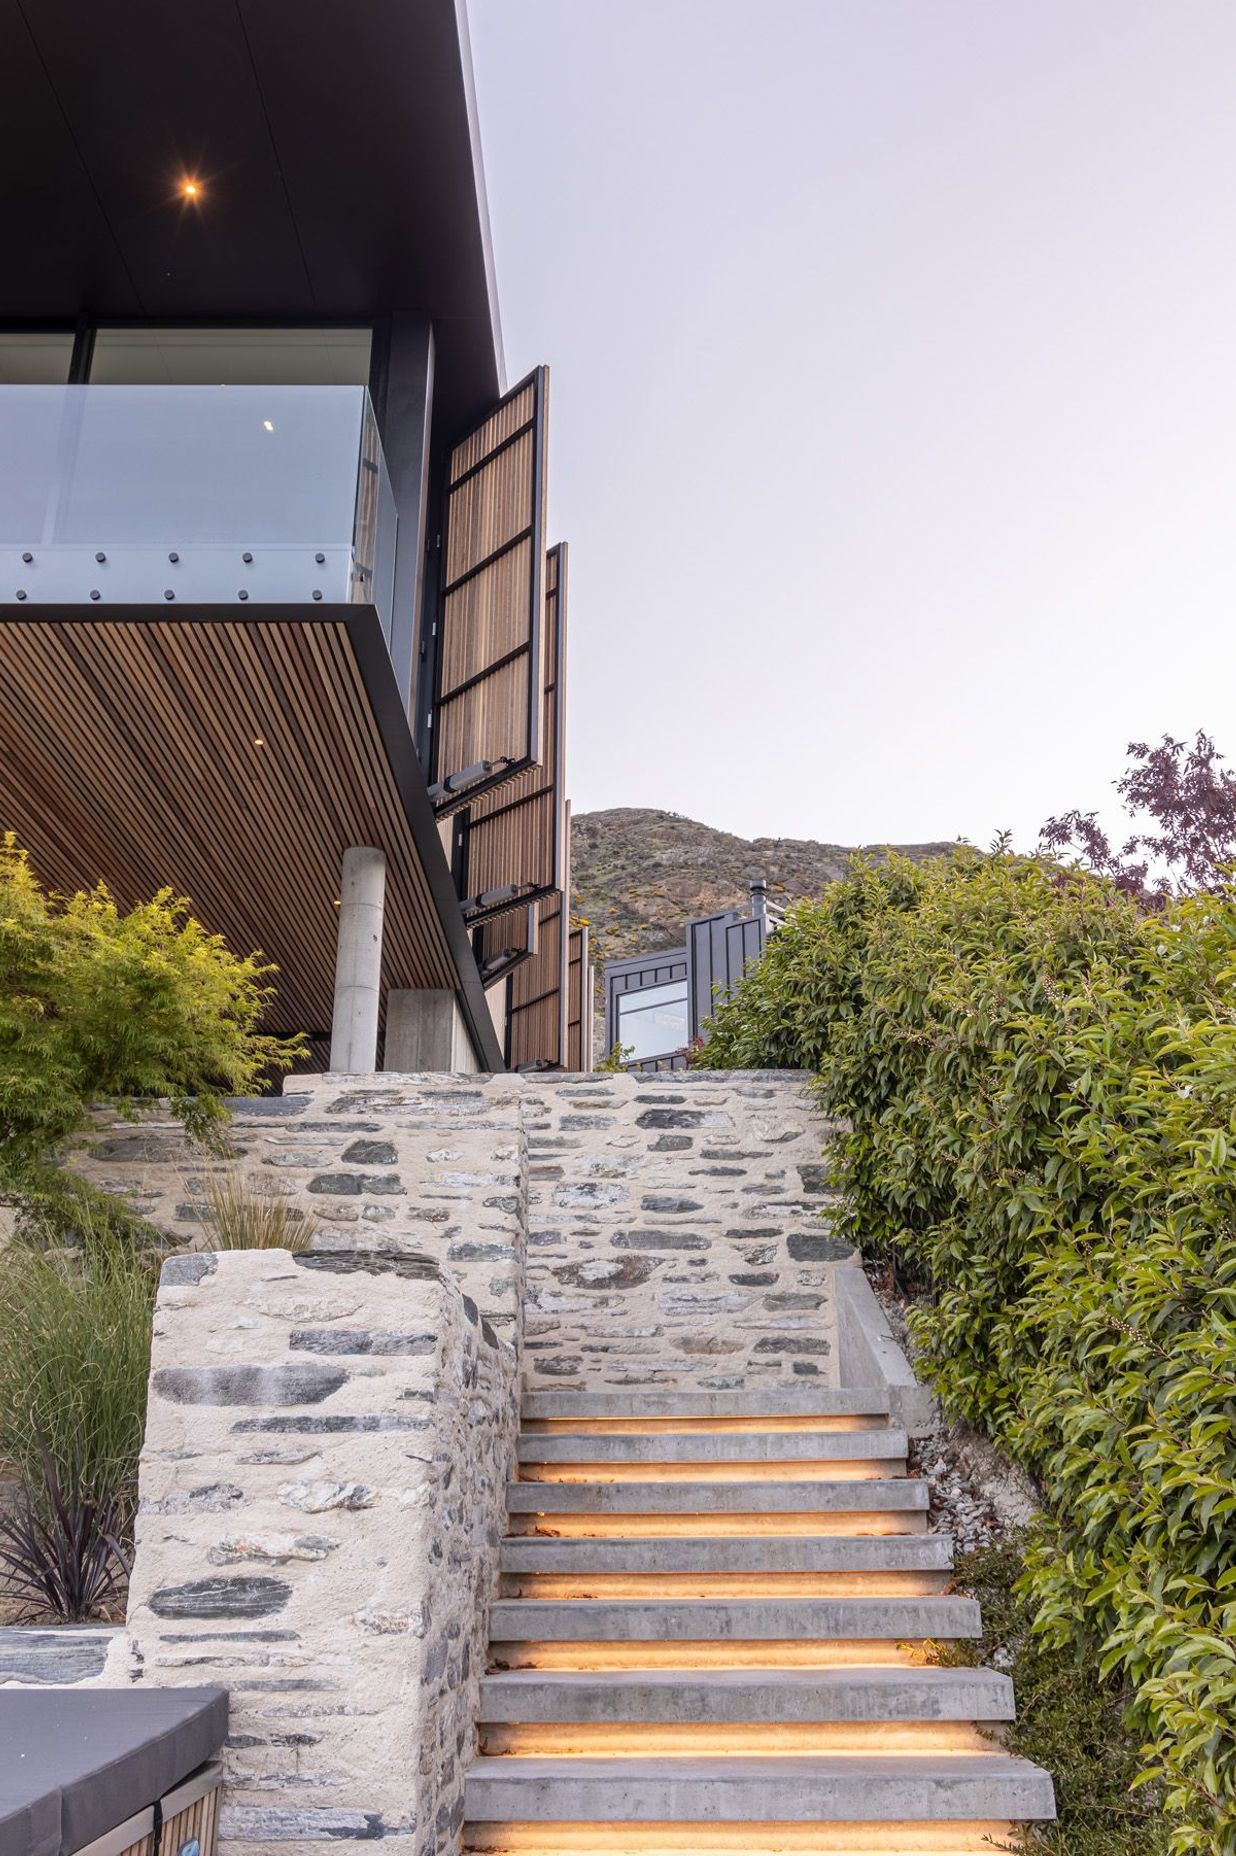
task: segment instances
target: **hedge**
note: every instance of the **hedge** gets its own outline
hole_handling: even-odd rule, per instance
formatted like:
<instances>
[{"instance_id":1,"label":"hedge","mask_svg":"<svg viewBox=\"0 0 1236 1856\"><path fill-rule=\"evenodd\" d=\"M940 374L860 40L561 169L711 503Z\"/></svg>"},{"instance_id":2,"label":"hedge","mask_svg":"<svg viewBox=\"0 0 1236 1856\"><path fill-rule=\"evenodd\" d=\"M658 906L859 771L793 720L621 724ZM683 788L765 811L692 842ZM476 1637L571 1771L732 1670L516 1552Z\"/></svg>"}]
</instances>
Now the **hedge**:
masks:
<instances>
[{"instance_id":1,"label":"hedge","mask_svg":"<svg viewBox=\"0 0 1236 1856\"><path fill-rule=\"evenodd\" d=\"M706 1055L710 1066L798 1066L817 1071L824 1110L850 1124L837 1154L848 1230L867 1252L892 1258L930 1287L912 1320L924 1370L948 1410L992 1432L1039 1480L1045 1508L1028 1561L1027 1588L1048 1641L1097 1644L1101 1667L1132 1683L1145 1739L1143 1778L1161 1781L1176 1850L1236 1856L1236 895L1190 897L1148 914L1103 879L1038 861L964 851L930 864L860 865L819 902L799 905L714 1024Z\"/></svg>"}]
</instances>

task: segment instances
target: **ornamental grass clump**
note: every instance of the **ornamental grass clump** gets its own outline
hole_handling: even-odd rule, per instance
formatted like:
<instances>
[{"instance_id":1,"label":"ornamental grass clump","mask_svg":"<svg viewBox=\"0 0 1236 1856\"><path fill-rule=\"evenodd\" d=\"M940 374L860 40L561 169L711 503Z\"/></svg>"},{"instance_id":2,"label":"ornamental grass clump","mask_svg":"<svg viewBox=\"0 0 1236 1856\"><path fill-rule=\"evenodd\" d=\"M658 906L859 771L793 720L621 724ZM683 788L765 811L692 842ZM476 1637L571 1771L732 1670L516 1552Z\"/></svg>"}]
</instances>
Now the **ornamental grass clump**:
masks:
<instances>
[{"instance_id":1,"label":"ornamental grass clump","mask_svg":"<svg viewBox=\"0 0 1236 1856\"><path fill-rule=\"evenodd\" d=\"M849 1125L836 1150L848 1235L929 1288L911 1320L923 1368L948 1410L992 1432L1037 1478L1045 1504L1024 1575L1044 1642L1091 1646L1103 1672L1130 1686L1145 1746L1141 1776L1161 1783L1175 1851L1236 1856L1236 892L1227 887L1146 907L1113 880L1047 861L965 850L920 867L894 857L879 869L861 864L818 903L799 905L717 1020L707 1049L710 1066L799 1066L817 1071L823 1109Z\"/></svg>"},{"instance_id":2,"label":"ornamental grass clump","mask_svg":"<svg viewBox=\"0 0 1236 1856\"><path fill-rule=\"evenodd\" d=\"M208 1217L207 1247L218 1251L280 1248L295 1252L308 1249L318 1226L314 1215L300 1211L267 1187L254 1189L237 1174L211 1175L203 1188Z\"/></svg>"},{"instance_id":3,"label":"ornamental grass clump","mask_svg":"<svg viewBox=\"0 0 1236 1856\"><path fill-rule=\"evenodd\" d=\"M48 1485L47 1460L62 1488L86 1489L98 1502L113 1497L127 1510L135 1499L138 1460L144 1428L153 1307L158 1277L158 1257L140 1249L112 1224L83 1207L78 1212L73 1248L64 1247L61 1227L47 1233L34 1226L0 1250L0 1458L13 1467L36 1502Z\"/></svg>"}]
</instances>

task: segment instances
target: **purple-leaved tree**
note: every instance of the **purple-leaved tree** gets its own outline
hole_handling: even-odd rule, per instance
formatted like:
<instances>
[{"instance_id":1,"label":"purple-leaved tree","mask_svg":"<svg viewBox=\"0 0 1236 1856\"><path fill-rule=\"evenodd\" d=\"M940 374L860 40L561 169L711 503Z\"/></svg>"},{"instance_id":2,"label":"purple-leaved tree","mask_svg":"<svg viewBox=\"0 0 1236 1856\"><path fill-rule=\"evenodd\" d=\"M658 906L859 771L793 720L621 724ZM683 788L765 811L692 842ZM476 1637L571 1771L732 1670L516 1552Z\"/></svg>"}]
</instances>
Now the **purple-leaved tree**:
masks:
<instances>
[{"instance_id":1,"label":"purple-leaved tree","mask_svg":"<svg viewBox=\"0 0 1236 1856\"><path fill-rule=\"evenodd\" d=\"M1131 764L1114 786L1137 829L1117 848L1091 812L1071 811L1048 820L1040 832L1040 848L1058 857L1078 857L1126 891L1149 901L1166 895L1215 889L1224 883L1236 861L1236 774L1227 768L1212 739L1200 730L1191 744L1165 735L1158 747L1135 741L1128 746Z\"/></svg>"}]
</instances>

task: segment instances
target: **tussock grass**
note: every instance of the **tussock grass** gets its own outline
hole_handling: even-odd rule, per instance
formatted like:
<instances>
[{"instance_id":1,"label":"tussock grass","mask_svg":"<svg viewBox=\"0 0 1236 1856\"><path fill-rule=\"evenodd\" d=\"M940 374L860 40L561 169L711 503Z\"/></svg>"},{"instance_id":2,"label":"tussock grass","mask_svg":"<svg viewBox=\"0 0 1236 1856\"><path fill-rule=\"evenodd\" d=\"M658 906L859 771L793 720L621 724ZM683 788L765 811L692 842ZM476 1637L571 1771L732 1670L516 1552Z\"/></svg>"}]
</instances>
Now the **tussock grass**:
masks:
<instances>
[{"instance_id":1,"label":"tussock grass","mask_svg":"<svg viewBox=\"0 0 1236 1856\"><path fill-rule=\"evenodd\" d=\"M307 1250L317 1229L317 1220L268 1189L254 1189L238 1173L213 1174L205 1184L204 1197L209 1210L209 1248L220 1250L286 1249L293 1252Z\"/></svg>"},{"instance_id":2,"label":"tussock grass","mask_svg":"<svg viewBox=\"0 0 1236 1856\"><path fill-rule=\"evenodd\" d=\"M63 1227L30 1225L0 1252L0 1453L33 1492L46 1482L40 1438L60 1480L86 1487L97 1497L113 1496L128 1506L133 1500L145 1418L153 1304L158 1278L158 1257L142 1250L84 1201L76 1210L72 1248L65 1248Z\"/></svg>"}]
</instances>

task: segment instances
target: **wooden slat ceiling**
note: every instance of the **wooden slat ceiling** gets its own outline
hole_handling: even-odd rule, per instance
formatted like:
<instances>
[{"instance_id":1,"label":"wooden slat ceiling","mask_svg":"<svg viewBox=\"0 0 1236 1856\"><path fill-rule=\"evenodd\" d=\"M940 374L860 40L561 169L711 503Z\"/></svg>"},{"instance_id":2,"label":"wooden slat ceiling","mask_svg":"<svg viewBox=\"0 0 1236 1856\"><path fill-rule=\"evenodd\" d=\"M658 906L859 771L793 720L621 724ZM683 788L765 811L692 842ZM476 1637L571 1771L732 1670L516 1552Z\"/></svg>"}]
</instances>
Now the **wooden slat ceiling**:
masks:
<instances>
[{"instance_id":1,"label":"wooden slat ceiling","mask_svg":"<svg viewBox=\"0 0 1236 1856\"><path fill-rule=\"evenodd\" d=\"M242 954L258 948L280 968L271 1030L322 1032L331 1022L340 858L347 845L377 845L388 856L384 986L458 988L459 979L361 672L353 633L345 619L29 619L0 621L0 829L13 829L45 884L68 893L104 880L124 907L166 886L190 898L197 917Z\"/></svg>"}]
</instances>

